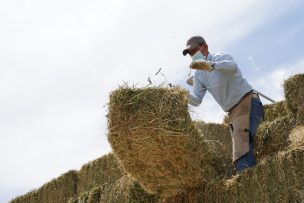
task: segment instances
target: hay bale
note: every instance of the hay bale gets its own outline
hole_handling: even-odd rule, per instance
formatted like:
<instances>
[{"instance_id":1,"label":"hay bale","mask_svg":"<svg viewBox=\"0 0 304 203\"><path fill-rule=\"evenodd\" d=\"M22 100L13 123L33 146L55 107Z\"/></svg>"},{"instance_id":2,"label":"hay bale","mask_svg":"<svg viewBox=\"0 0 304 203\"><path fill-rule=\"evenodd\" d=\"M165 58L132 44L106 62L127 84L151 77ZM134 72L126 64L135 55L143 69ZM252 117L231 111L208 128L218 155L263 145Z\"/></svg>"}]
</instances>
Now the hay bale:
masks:
<instances>
[{"instance_id":1,"label":"hay bale","mask_svg":"<svg viewBox=\"0 0 304 203\"><path fill-rule=\"evenodd\" d=\"M299 149L304 150L304 127L302 124L301 126L297 126L297 127L293 129L289 136L290 143L291 143L289 147L289 148L294 149Z\"/></svg>"},{"instance_id":2,"label":"hay bale","mask_svg":"<svg viewBox=\"0 0 304 203\"><path fill-rule=\"evenodd\" d=\"M165 199L161 202L168 203L181 203L185 202L189 203L204 202L229 202L233 203L236 202L249 203L254 202L258 203L271 202L304 202L304 173L303 169L304 155L304 151L299 149L295 150L290 150L278 153L265 159L255 167L247 170L241 174L227 180L222 180L214 184L209 184L205 186L189 190L185 193Z\"/></svg>"},{"instance_id":3,"label":"hay bale","mask_svg":"<svg viewBox=\"0 0 304 203\"><path fill-rule=\"evenodd\" d=\"M255 148L256 160L260 160L265 157L272 154L286 149L290 143L289 138L289 134L292 129L295 125L295 120L287 116L283 117L281 117L274 120L275 121L267 122L263 122L259 127L257 131L255 143Z\"/></svg>"},{"instance_id":4,"label":"hay bale","mask_svg":"<svg viewBox=\"0 0 304 203\"><path fill-rule=\"evenodd\" d=\"M127 176L122 176L121 178L115 181L111 181L102 185L98 187L93 188L91 191L80 194L77 198L71 198L67 203L96 203L105 202L109 203L124 202L147 202L154 203L158 202L159 198L158 196L149 194L135 181L131 178Z\"/></svg>"},{"instance_id":5,"label":"hay bale","mask_svg":"<svg viewBox=\"0 0 304 203\"><path fill-rule=\"evenodd\" d=\"M30 192L25 195L18 197L12 200L11 203L55 203L53 202L59 203L63 203L67 202L69 198L74 196L76 195L77 187L77 172L73 170L63 174L59 177L45 184L40 188L38 190L34 190Z\"/></svg>"},{"instance_id":6,"label":"hay bale","mask_svg":"<svg viewBox=\"0 0 304 203\"><path fill-rule=\"evenodd\" d=\"M108 123L109 130L108 139L115 155L125 170L141 184L144 189L151 193L160 193L165 196L180 192L187 187L192 187L203 181L211 180L215 177L215 170L211 165L213 157L207 142L204 141L192 123L188 110L188 97L187 92L178 87L172 88L142 88L120 87L119 89L111 93L109 106Z\"/></svg>"},{"instance_id":7,"label":"hay bale","mask_svg":"<svg viewBox=\"0 0 304 203\"><path fill-rule=\"evenodd\" d=\"M114 153L109 153L105 155L82 166L80 170L78 172L78 181L77 194L79 194L90 190L105 183L110 181L110 180L114 181L122 177L123 173L116 159L113 154Z\"/></svg>"},{"instance_id":8,"label":"hay bale","mask_svg":"<svg viewBox=\"0 0 304 203\"><path fill-rule=\"evenodd\" d=\"M92 161L85 165L78 171L73 170L66 173L57 178L52 180L44 185L38 189L29 192L23 195L12 200L12 203L26 202L33 203L38 202L36 203L57 202L55 203L65 202L70 198L84 192L89 191L95 187L99 186L106 183L111 180L111 181L115 181L123 176L122 170L119 165L113 154L110 153L105 155L98 159Z\"/></svg>"},{"instance_id":9,"label":"hay bale","mask_svg":"<svg viewBox=\"0 0 304 203\"><path fill-rule=\"evenodd\" d=\"M304 200L304 176L303 171L304 151L295 150L293 151L289 151L281 152L272 157L269 157L256 167L237 177L230 182L226 182L226 195L222 195L221 198L225 199L226 198L232 197L233 202L299 202Z\"/></svg>"},{"instance_id":10,"label":"hay bale","mask_svg":"<svg viewBox=\"0 0 304 203\"><path fill-rule=\"evenodd\" d=\"M201 188L201 192L195 195L197 201L192 202L227 202L228 198L230 202L304 202L304 173L303 169L304 157L304 126L296 126L289 135L290 145L286 146L285 150L268 156L255 167L245 171L245 172L228 180L222 180L215 184Z\"/></svg>"},{"instance_id":11,"label":"hay bale","mask_svg":"<svg viewBox=\"0 0 304 203\"><path fill-rule=\"evenodd\" d=\"M286 100L287 107L288 109L296 119L298 124L299 123L300 123L304 124L304 78L304 74L298 74L288 79L284 82L284 89Z\"/></svg>"},{"instance_id":12,"label":"hay bale","mask_svg":"<svg viewBox=\"0 0 304 203\"><path fill-rule=\"evenodd\" d=\"M273 121L278 118L281 117L287 116L288 115L287 106L286 108L286 103L285 101L281 101L273 104L268 104L263 106L264 112L264 121Z\"/></svg>"},{"instance_id":13,"label":"hay bale","mask_svg":"<svg viewBox=\"0 0 304 203\"><path fill-rule=\"evenodd\" d=\"M227 125L211 123L206 123L199 121L195 121L194 124L197 128L199 132L206 142L210 145L208 146L213 148L212 152L216 154L213 156L218 158L214 160L213 165L214 165L217 172L217 178L223 178L228 177L235 173L234 164L233 166L232 157L232 142L228 124Z\"/></svg>"}]
</instances>

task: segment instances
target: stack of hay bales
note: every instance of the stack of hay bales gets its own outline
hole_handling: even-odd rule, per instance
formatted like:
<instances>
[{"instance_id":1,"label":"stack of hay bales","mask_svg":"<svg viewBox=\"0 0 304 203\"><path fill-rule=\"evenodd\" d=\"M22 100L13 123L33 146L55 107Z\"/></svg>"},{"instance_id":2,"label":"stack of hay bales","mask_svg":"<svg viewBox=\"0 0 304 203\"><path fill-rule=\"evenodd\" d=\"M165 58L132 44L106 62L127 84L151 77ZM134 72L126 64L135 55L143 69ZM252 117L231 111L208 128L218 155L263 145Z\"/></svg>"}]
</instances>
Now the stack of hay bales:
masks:
<instances>
[{"instance_id":1,"label":"stack of hay bales","mask_svg":"<svg viewBox=\"0 0 304 203\"><path fill-rule=\"evenodd\" d=\"M122 177L123 173L118 163L113 154L114 153L110 153L105 155L100 158L90 162L82 167L79 171L72 170L49 182L45 184L40 188L32 191L24 195L18 197L12 200L11 203L54 203L52 202L61 203L65 203L71 198L79 196L81 194L91 190L96 187L101 185L108 184L108 182L114 182Z\"/></svg>"},{"instance_id":2,"label":"stack of hay bales","mask_svg":"<svg viewBox=\"0 0 304 203\"><path fill-rule=\"evenodd\" d=\"M200 135L191 120L188 110L188 95L186 91L178 87L172 88L141 88L122 87L111 93L110 98L108 120L108 126L109 130L108 139L115 155L123 167L124 170L138 181L144 189L151 193L158 193L163 196L168 196L178 193L186 188L196 186L202 182L214 179L216 175L216 170L212 164L215 154L204 139Z\"/></svg>"},{"instance_id":3,"label":"stack of hay bales","mask_svg":"<svg viewBox=\"0 0 304 203\"><path fill-rule=\"evenodd\" d=\"M304 74L292 76L284 83L286 100L278 103L264 106L265 116L265 121L259 128L257 134L256 145L258 165L233 178L220 180L219 182L206 185L194 189L190 189L186 192L182 194L168 198L164 202L170 203L183 202L304 202L304 172L303 168L304 164L304 132L303 119L303 108Z\"/></svg>"},{"instance_id":4,"label":"stack of hay bales","mask_svg":"<svg viewBox=\"0 0 304 203\"><path fill-rule=\"evenodd\" d=\"M18 197L12 200L11 203L40 203L67 202L69 198L75 195L76 194L77 186L77 172L73 170L70 171L51 181L45 184L40 188L38 190L34 190L30 192L25 195Z\"/></svg>"},{"instance_id":5,"label":"stack of hay bales","mask_svg":"<svg viewBox=\"0 0 304 203\"><path fill-rule=\"evenodd\" d=\"M267 157L268 155L276 153L287 149L287 147L290 143L288 136L292 129L297 125L304 123L304 87L304 74L295 75L284 82L284 89L286 101L282 101L275 104L269 105L264 105L265 122L261 124L258 130L257 135L257 139L255 151L256 151L256 156L258 160Z\"/></svg>"},{"instance_id":6,"label":"stack of hay bales","mask_svg":"<svg viewBox=\"0 0 304 203\"><path fill-rule=\"evenodd\" d=\"M265 121L259 128L257 134L256 145L258 165L232 178L227 170L231 167L231 139L227 125L213 124L207 124L200 122L191 122L187 107L187 93L180 88L149 88L141 89L122 87L111 94L109 108L109 133L108 138L114 153L105 156L84 166L79 172L71 171L44 185L39 189L14 199L11 203L44 203L53 202L86 203L115 202L157 202L161 203L206 202L304 202L304 141L303 108L304 74L289 78L284 84L286 100L272 105L265 105Z\"/></svg>"},{"instance_id":7,"label":"stack of hay bales","mask_svg":"<svg viewBox=\"0 0 304 203\"><path fill-rule=\"evenodd\" d=\"M291 142L285 151L279 152L266 158L254 168L247 170L240 174L226 180L221 180L216 183L205 185L199 188L191 189L182 194L168 198L162 201L166 203L178 203L187 202L191 203L198 202L242 202L246 203L257 202L304 202L304 172L303 168L304 158L304 126L298 126L290 133L289 138Z\"/></svg>"}]
</instances>

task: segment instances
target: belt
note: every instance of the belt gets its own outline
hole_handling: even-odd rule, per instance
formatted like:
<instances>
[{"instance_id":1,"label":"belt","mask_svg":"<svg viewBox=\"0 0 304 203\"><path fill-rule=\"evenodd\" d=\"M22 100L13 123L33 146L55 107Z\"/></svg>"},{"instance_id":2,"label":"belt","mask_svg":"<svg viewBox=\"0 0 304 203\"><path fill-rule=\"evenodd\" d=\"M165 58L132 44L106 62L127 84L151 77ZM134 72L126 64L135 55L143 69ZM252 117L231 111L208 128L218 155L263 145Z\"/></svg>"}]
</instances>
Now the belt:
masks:
<instances>
[{"instance_id":1,"label":"belt","mask_svg":"<svg viewBox=\"0 0 304 203\"><path fill-rule=\"evenodd\" d=\"M233 106L233 107L228 110L228 114L230 115L235 107L247 96L251 94L252 94L252 98L259 98L258 93L253 90L250 91L243 95L243 96L238 103Z\"/></svg>"}]
</instances>

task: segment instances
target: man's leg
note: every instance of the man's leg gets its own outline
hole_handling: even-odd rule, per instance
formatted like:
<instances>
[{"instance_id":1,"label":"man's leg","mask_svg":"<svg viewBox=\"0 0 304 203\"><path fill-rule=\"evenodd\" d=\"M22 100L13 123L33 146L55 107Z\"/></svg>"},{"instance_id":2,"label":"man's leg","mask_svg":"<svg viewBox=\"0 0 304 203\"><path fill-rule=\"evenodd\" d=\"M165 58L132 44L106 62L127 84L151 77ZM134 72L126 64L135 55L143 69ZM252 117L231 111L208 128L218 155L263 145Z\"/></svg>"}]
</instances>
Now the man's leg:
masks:
<instances>
[{"instance_id":1,"label":"man's leg","mask_svg":"<svg viewBox=\"0 0 304 203\"><path fill-rule=\"evenodd\" d=\"M250 119L249 139L249 152L244 155L236 161L236 168L238 172L240 172L245 169L252 167L256 164L256 162L254 158L254 141L257 129L262 120L264 115L263 111L263 107L261 101L257 98L252 98L251 102Z\"/></svg>"},{"instance_id":2,"label":"man's leg","mask_svg":"<svg viewBox=\"0 0 304 203\"><path fill-rule=\"evenodd\" d=\"M251 143L249 143L249 152L247 153L237 160L236 161L236 170L239 172L243 171L245 169L252 167L256 164L256 162L254 158L253 144Z\"/></svg>"}]
</instances>

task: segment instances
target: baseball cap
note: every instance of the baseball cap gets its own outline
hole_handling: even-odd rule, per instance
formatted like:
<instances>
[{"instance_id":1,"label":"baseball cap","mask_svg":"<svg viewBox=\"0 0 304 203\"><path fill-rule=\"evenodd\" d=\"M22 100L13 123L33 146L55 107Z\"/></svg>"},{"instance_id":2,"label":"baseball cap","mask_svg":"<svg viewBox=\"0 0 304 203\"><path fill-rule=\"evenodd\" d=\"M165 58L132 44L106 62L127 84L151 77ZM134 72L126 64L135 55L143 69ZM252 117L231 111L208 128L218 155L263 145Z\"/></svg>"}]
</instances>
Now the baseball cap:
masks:
<instances>
[{"instance_id":1,"label":"baseball cap","mask_svg":"<svg viewBox=\"0 0 304 203\"><path fill-rule=\"evenodd\" d=\"M198 45L206 43L204 38L200 36L194 36L190 38L187 42L186 47L183 51L184 52L182 52L184 56L188 53L189 49L191 49L197 47Z\"/></svg>"}]
</instances>

